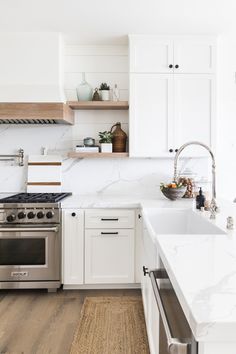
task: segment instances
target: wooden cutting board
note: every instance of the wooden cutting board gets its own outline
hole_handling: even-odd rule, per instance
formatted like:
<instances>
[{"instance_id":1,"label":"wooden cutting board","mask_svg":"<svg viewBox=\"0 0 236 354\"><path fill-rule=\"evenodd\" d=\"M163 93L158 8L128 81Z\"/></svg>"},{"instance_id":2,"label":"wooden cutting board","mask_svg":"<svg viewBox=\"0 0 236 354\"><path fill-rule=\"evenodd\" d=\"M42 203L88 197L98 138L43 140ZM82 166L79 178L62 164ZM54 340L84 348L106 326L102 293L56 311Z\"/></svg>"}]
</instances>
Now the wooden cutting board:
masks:
<instances>
[{"instance_id":1,"label":"wooden cutting board","mask_svg":"<svg viewBox=\"0 0 236 354\"><path fill-rule=\"evenodd\" d=\"M57 192L61 192L61 184L62 178L61 174L62 166L62 161L60 156L54 155L29 155L28 162L28 169L27 188L27 192L32 193L38 193L36 192L43 193L47 192L50 193Z\"/></svg>"}]
</instances>

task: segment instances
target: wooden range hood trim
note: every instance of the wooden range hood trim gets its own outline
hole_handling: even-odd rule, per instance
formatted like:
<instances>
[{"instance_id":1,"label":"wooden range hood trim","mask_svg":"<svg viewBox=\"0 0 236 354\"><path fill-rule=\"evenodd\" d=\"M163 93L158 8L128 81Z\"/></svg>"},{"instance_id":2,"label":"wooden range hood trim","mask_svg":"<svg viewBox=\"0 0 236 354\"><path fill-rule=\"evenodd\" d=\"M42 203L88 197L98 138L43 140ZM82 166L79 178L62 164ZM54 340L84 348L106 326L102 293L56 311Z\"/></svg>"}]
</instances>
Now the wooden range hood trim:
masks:
<instances>
[{"instance_id":1,"label":"wooden range hood trim","mask_svg":"<svg viewBox=\"0 0 236 354\"><path fill-rule=\"evenodd\" d=\"M27 124L26 120L46 120L51 121L58 124L67 124L74 125L74 113L72 109L66 104L58 102L46 103L41 102L37 103L28 103L22 102L16 103L12 102L5 102L0 104L0 124L2 120L7 120L11 123L21 123L16 120L23 120Z\"/></svg>"}]
</instances>

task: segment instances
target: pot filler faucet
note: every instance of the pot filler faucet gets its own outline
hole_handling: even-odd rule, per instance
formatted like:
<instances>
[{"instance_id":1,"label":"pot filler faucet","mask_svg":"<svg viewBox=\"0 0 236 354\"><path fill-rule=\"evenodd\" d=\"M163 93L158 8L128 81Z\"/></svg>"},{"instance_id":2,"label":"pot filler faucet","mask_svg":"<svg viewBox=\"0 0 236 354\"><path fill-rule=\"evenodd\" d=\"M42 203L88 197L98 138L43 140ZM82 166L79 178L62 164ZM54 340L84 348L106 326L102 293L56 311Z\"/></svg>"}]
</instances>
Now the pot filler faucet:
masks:
<instances>
[{"instance_id":1,"label":"pot filler faucet","mask_svg":"<svg viewBox=\"0 0 236 354\"><path fill-rule=\"evenodd\" d=\"M211 214L210 215L210 219L214 219L216 218L216 214L219 210L216 203L216 186L215 188L216 180L215 176L216 168L215 159L214 155L212 151L208 146L203 143L196 141L192 141L187 143L186 143L181 146L176 153L174 161L174 180L176 183L177 179L177 166L179 157L181 153L187 146L192 145L198 145L203 147L209 152L212 159L212 197L210 205L210 210Z\"/></svg>"}]
</instances>

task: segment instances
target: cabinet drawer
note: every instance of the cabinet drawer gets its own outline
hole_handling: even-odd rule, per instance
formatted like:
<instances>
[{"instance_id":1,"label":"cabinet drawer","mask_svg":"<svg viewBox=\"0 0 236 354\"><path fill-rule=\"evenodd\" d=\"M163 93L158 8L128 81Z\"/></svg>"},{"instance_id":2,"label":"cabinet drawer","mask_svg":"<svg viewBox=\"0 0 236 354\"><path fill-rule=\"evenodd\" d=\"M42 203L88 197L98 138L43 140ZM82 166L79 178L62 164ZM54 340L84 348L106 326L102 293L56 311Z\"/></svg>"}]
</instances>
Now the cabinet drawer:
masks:
<instances>
[{"instance_id":1,"label":"cabinet drawer","mask_svg":"<svg viewBox=\"0 0 236 354\"><path fill-rule=\"evenodd\" d=\"M98 229L103 228L134 228L135 224L135 214L134 210L110 209L111 210L103 209L105 210L98 209L100 210L89 210L85 211L85 228L94 228Z\"/></svg>"}]
</instances>

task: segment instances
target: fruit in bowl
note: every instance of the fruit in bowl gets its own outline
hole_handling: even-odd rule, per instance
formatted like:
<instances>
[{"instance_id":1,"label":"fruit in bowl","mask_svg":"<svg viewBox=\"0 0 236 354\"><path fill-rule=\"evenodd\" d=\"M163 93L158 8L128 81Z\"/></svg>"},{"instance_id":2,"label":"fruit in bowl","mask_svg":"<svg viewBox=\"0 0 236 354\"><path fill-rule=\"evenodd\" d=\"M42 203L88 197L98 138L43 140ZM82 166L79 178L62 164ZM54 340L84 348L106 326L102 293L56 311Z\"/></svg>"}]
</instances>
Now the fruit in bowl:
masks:
<instances>
[{"instance_id":1,"label":"fruit in bowl","mask_svg":"<svg viewBox=\"0 0 236 354\"><path fill-rule=\"evenodd\" d=\"M161 183L160 185L160 189L166 198L173 200L181 199L184 195L186 191L186 185L185 187L182 183L172 182L168 184Z\"/></svg>"}]
</instances>

